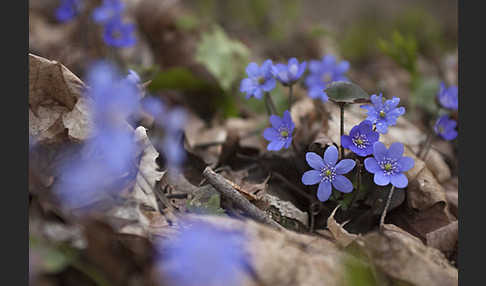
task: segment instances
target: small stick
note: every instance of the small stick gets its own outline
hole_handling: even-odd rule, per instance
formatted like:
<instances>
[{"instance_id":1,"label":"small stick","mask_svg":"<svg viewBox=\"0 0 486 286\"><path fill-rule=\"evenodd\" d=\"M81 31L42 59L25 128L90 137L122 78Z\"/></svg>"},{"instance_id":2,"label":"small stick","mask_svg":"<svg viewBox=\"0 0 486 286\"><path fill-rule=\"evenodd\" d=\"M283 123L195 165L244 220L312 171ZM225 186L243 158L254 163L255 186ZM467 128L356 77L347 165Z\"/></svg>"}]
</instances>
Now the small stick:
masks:
<instances>
[{"instance_id":1,"label":"small stick","mask_svg":"<svg viewBox=\"0 0 486 286\"><path fill-rule=\"evenodd\" d=\"M392 187L389 192L387 201L381 217L380 220L380 230L383 230L384 228L384 222L386 214L390 204L393 193L394 192L395 186L392 185Z\"/></svg>"},{"instance_id":2,"label":"small stick","mask_svg":"<svg viewBox=\"0 0 486 286\"><path fill-rule=\"evenodd\" d=\"M214 172L210 167L206 167L202 174L207 180L221 195L235 203L235 205L244 211L252 218L256 220L270 225L274 227L279 229L283 229L283 227L272 219L272 218L265 213L254 205L247 199L236 190L234 189L229 181L221 175Z\"/></svg>"}]
</instances>

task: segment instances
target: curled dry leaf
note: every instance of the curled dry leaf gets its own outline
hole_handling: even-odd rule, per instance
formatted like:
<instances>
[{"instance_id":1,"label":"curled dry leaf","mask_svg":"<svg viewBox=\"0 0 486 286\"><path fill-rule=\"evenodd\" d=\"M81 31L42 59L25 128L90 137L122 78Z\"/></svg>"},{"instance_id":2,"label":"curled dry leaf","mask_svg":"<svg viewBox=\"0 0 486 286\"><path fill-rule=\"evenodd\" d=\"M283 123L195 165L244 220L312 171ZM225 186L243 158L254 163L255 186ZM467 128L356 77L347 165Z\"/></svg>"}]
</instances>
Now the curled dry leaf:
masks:
<instances>
[{"instance_id":1,"label":"curled dry leaf","mask_svg":"<svg viewBox=\"0 0 486 286\"><path fill-rule=\"evenodd\" d=\"M426 234L426 239L427 245L438 249L445 253L451 253L454 249L458 240L458 220L451 223L432 232Z\"/></svg>"},{"instance_id":2,"label":"curled dry leaf","mask_svg":"<svg viewBox=\"0 0 486 286\"><path fill-rule=\"evenodd\" d=\"M90 128L87 104L86 100L79 100L85 87L84 83L75 75L61 64L55 61L51 61L29 53L29 135L35 138L38 143L58 143L68 139L75 140L83 140L88 136ZM65 131L67 128L67 137Z\"/></svg>"},{"instance_id":3,"label":"curled dry leaf","mask_svg":"<svg viewBox=\"0 0 486 286\"><path fill-rule=\"evenodd\" d=\"M458 270L451 265L440 251L434 248L424 245L420 240L401 229L393 225L385 225L384 232L373 232L357 239L356 244L371 260L377 268L386 274L396 283L406 283L406 285L453 286L458 285Z\"/></svg>"},{"instance_id":4,"label":"curled dry leaf","mask_svg":"<svg viewBox=\"0 0 486 286\"><path fill-rule=\"evenodd\" d=\"M327 226L329 230L338 244L343 247L347 246L360 236L350 233L343 228L343 225L338 224L334 218L334 215L341 205L338 205L333 211L327 220Z\"/></svg>"}]
</instances>

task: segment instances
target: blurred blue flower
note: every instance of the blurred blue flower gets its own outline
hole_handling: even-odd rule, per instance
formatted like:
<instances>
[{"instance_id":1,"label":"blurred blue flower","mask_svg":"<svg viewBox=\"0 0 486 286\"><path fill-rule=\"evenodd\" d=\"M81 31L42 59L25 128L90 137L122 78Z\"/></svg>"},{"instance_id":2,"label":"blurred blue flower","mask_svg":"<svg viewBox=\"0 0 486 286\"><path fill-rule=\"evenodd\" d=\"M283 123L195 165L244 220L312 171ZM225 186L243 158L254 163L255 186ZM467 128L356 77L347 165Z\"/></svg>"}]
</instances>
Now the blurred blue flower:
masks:
<instances>
[{"instance_id":1,"label":"blurred blue flower","mask_svg":"<svg viewBox=\"0 0 486 286\"><path fill-rule=\"evenodd\" d=\"M116 47L128 47L132 46L136 44L136 39L134 33L135 31L135 27L133 23L123 23L120 18L113 18L105 24L104 29L104 33L103 38L106 44Z\"/></svg>"},{"instance_id":2,"label":"blurred blue flower","mask_svg":"<svg viewBox=\"0 0 486 286\"><path fill-rule=\"evenodd\" d=\"M262 97L264 92L268 92L275 88L276 84L276 81L272 74L272 68L273 64L271 60L266 60L260 68L256 63L252 62L247 66L246 71L248 78L243 79L240 86L240 91L246 93L246 97L247 99L253 96L258 99Z\"/></svg>"},{"instance_id":3,"label":"blurred blue flower","mask_svg":"<svg viewBox=\"0 0 486 286\"><path fill-rule=\"evenodd\" d=\"M263 137L270 142L267 147L267 150L272 151L277 151L283 148L289 148L292 141L292 133L295 127L294 123L292 121L290 113L287 109L282 118L276 115L271 115L269 119L272 127L268 128L264 130Z\"/></svg>"},{"instance_id":4,"label":"blurred blue flower","mask_svg":"<svg viewBox=\"0 0 486 286\"><path fill-rule=\"evenodd\" d=\"M371 96L372 105L361 105L360 107L365 109L368 111L367 116L368 114L367 120L369 120L376 125L376 130L382 134L386 134L388 130L388 126L395 125L397 118L405 113L405 107L397 107L400 101L400 98L394 97L391 99L383 102L382 94L378 95L380 96L374 95Z\"/></svg>"},{"instance_id":5,"label":"blurred blue flower","mask_svg":"<svg viewBox=\"0 0 486 286\"><path fill-rule=\"evenodd\" d=\"M201 285L208 286L237 286L242 284L241 279L243 271L248 263L248 258L243 249L245 241L243 234L238 232L233 232L221 230L202 222L192 224L189 228L183 230L175 237L170 240L161 241L157 244L160 254L157 258L161 277L168 285L181 286L197 286Z\"/></svg>"},{"instance_id":6,"label":"blurred blue flower","mask_svg":"<svg viewBox=\"0 0 486 286\"><path fill-rule=\"evenodd\" d=\"M458 110L458 87L454 85L452 85L448 88L447 89L444 83L445 82L441 82L439 91L437 95L437 97L441 105L445 108L451 109L454 110Z\"/></svg>"},{"instance_id":7,"label":"blurred blue flower","mask_svg":"<svg viewBox=\"0 0 486 286\"><path fill-rule=\"evenodd\" d=\"M95 22L100 23L105 23L113 19L114 18L121 18L121 14L123 11L125 7L124 3L119 0L103 0L103 3L93 11L92 16Z\"/></svg>"},{"instance_id":8,"label":"blurred blue flower","mask_svg":"<svg viewBox=\"0 0 486 286\"><path fill-rule=\"evenodd\" d=\"M296 81L297 82L304 72L306 68L307 63L305 61L299 64L298 60L295 58L290 58L287 65L279 63L273 66L272 67L272 73L275 78L284 85L287 86L293 85Z\"/></svg>"},{"instance_id":9,"label":"blurred blue flower","mask_svg":"<svg viewBox=\"0 0 486 286\"><path fill-rule=\"evenodd\" d=\"M383 186L387 185L391 182L392 185L398 188L405 188L408 184L408 179L404 173L414 167L414 161L412 158L403 156L404 148L403 144L396 142L391 144L389 150L382 142L375 142L373 146L373 153L374 157L367 157L364 162L366 170L374 175L374 181L376 185Z\"/></svg>"},{"instance_id":10,"label":"blurred blue flower","mask_svg":"<svg viewBox=\"0 0 486 286\"><path fill-rule=\"evenodd\" d=\"M128 75L126 77L127 80L135 84L140 84L141 80L140 75L139 77L138 73L133 70L129 69L128 71Z\"/></svg>"},{"instance_id":11,"label":"blurred blue flower","mask_svg":"<svg viewBox=\"0 0 486 286\"><path fill-rule=\"evenodd\" d=\"M305 81L309 91L309 96L313 98L320 98L325 102L328 98L324 90L329 84L335 81L348 81L347 77L344 74L348 71L349 67L349 62L345 61L337 62L336 58L332 55L326 55L320 60L311 60L309 63L309 69L310 73L307 77Z\"/></svg>"},{"instance_id":12,"label":"blurred blue flower","mask_svg":"<svg viewBox=\"0 0 486 286\"><path fill-rule=\"evenodd\" d=\"M368 120L364 120L358 125L354 126L351 130L349 135L343 135L341 141L342 139L342 146L350 150L356 154L363 157L372 154L373 150L373 145L379 138L379 133L373 130L373 126L372 122Z\"/></svg>"},{"instance_id":13,"label":"blurred blue flower","mask_svg":"<svg viewBox=\"0 0 486 286\"><path fill-rule=\"evenodd\" d=\"M80 13L82 2L81 0L62 0L62 1L60 5L57 9L56 8L55 15L58 21L62 22L66 22L72 19Z\"/></svg>"},{"instance_id":14,"label":"blurred blue flower","mask_svg":"<svg viewBox=\"0 0 486 286\"><path fill-rule=\"evenodd\" d=\"M98 62L89 70L87 81L89 87L84 95L92 100L92 120L94 124L93 131L90 138L86 140L79 151L80 156L77 160L64 162L59 170L60 174L56 192L69 207L76 207L84 204L88 204L109 193L122 191L128 182L133 181L137 173L137 156L139 150L132 131L127 124L126 119L138 112L138 95L135 86L127 81L120 75L115 67L105 62Z\"/></svg>"},{"instance_id":15,"label":"blurred blue flower","mask_svg":"<svg viewBox=\"0 0 486 286\"><path fill-rule=\"evenodd\" d=\"M452 119L451 118L450 120L448 115L444 115L440 117L439 117L435 124L434 129L435 133L440 136L444 139L448 141L455 139L457 137L458 133L455 129L457 125L456 121Z\"/></svg>"},{"instance_id":16,"label":"blurred blue flower","mask_svg":"<svg viewBox=\"0 0 486 286\"><path fill-rule=\"evenodd\" d=\"M313 185L319 183L317 194L318 199L323 202L328 200L332 191L331 185L339 191L341 192L348 193L353 190L353 186L350 180L343 175L351 171L355 166L355 161L350 159L344 159L337 163L338 159L338 151L336 147L332 145L327 148L324 154L323 158L313 152L306 152L306 162L314 169L305 172L302 177L302 183L305 185Z\"/></svg>"}]
</instances>

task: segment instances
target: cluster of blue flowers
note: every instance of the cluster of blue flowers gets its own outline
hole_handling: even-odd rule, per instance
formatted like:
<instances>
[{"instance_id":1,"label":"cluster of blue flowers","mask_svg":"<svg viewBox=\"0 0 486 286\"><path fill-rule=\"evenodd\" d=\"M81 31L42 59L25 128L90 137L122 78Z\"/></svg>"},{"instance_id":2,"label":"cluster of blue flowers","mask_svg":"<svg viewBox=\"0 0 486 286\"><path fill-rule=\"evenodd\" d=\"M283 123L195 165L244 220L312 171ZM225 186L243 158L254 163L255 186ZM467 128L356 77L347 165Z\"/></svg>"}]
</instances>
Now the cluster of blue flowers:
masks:
<instances>
[{"instance_id":1,"label":"cluster of blue flowers","mask_svg":"<svg viewBox=\"0 0 486 286\"><path fill-rule=\"evenodd\" d=\"M84 204L88 205L104 195L123 190L127 185L135 179L138 169L138 156L143 146L139 146L129 125L133 125L138 118L141 110L151 113L162 105L153 99L149 103L140 104L140 77L133 71L129 71L128 77L121 76L117 69L107 62L99 62L92 67L88 74L87 83L89 87L84 95L91 104L91 120L93 124L93 130L90 138L85 141L81 148L79 160L64 162L59 169L60 174L56 192L61 200L69 207L79 207ZM177 139L184 122L184 114L182 110L177 109L169 112L161 112L153 116L159 121L166 122L164 138L160 146L167 158L168 167L178 166L184 158L184 153L182 145Z\"/></svg>"},{"instance_id":2,"label":"cluster of blue flowers","mask_svg":"<svg viewBox=\"0 0 486 286\"><path fill-rule=\"evenodd\" d=\"M324 89L331 83L335 81L349 81L345 75L349 68L350 67L349 62L345 61L338 62L336 58L332 55L326 55L320 60L311 60L309 66L310 73L305 81L307 87L309 91L309 96L316 99L320 99L324 102L328 101L328 97Z\"/></svg>"},{"instance_id":3,"label":"cluster of blue flowers","mask_svg":"<svg viewBox=\"0 0 486 286\"><path fill-rule=\"evenodd\" d=\"M437 95L437 98L441 106L447 109L454 111L458 111L458 90L457 86L451 86L447 89L443 81L440 85L439 91ZM449 115L441 115L437 120L435 124L434 129L435 133L440 136L444 139L448 141L455 139L459 133L455 130L457 123L455 120L451 119Z\"/></svg>"},{"instance_id":4,"label":"cluster of blue flowers","mask_svg":"<svg viewBox=\"0 0 486 286\"><path fill-rule=\"evenodd\" d=\"M183 230L175 237L171 240L159 241L158 246L159 254L157 258L160 274L164 280L175 286L191 286L200 285L215 286L226 285L237 286L242 284L241 275L246 265L249 265L248 258L243 249L245 238L242 233L226 231L218 229L208 224L200 222L194 224Z\"/></svg>"},{"instance_id":5,"label":"cluster of blue flowers","mask_svg":"<svg viewBox=\"0 0 486 286\"><path fill-rule=\"evenodd\" d=\"M103 0L103 3L92 12L92 17L95 22L103 25L104 29L103 38L106 44L115 47L129 47L136 44L135 31L135 27L133 23L127 23L122 20L123 12L125 8L124 3L119 0ZM83 7L83 2L80 0L62 0L61 5L56 10L55 14L57 19L62 22L66 22L72 19L80 13Z\"/></svg>"}]
</instances>

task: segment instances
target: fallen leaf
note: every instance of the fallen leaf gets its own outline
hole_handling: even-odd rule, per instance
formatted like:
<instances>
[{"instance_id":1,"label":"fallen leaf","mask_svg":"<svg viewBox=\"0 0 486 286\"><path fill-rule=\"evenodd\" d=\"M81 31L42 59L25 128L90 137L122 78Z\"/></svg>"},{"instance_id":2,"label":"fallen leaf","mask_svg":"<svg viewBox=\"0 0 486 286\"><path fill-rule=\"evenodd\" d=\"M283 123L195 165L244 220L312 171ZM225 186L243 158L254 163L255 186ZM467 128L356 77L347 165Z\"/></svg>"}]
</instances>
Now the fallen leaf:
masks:
<instances>
[{"instance_id":1,"label":"fallen leaf","mask_svg":"<svg viewBox=\"0 0 486 286\"><path fill-rule=\"evenodd\" d=\"M343 247L347 246L359 237L358 235L350 233L343 228L343 225L338 224L334 218L335 213L339 209L340 205L338 205L333 211L327 220L327 226L329 230L338 244Z\"/></svg>"}]
</instances>

